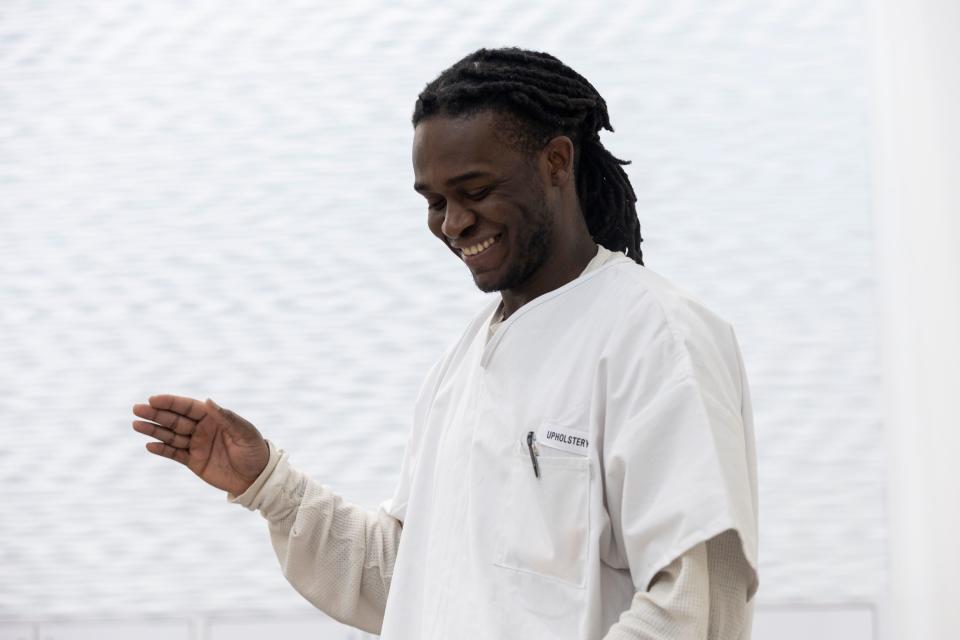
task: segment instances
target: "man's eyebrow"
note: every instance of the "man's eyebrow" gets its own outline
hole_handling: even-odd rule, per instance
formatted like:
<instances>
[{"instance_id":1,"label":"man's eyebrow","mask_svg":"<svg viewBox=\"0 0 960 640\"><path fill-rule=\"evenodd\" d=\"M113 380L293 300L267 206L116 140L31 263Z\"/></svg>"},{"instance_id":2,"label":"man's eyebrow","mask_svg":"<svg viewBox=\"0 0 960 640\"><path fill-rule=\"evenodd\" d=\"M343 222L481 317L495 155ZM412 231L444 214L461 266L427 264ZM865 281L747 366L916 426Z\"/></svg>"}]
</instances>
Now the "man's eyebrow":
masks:
<instances>
[{"instance_id":1,"label":"man's eyebrow","mask_svg":"<svg viewBox=\"0 0 960 640\"><path fill-rule=\"evenodd\" d=\"M469 180L473 178L494 175L490 172L481 170L473 170L453 177L447 180L445 186L449 187L461 182ZM420 192L427 191L429 187L424 183L416 182L413 187L415 191Z\"/></svg>"}]
</instances>

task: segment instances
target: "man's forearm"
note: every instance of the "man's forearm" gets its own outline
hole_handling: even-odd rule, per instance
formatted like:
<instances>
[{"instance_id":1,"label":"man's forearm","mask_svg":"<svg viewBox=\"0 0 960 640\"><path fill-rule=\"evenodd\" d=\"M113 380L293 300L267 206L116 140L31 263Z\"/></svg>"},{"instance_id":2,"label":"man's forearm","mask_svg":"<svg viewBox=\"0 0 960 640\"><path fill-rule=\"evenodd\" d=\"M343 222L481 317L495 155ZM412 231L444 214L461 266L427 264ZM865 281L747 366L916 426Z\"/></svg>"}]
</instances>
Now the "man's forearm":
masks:
<instances>
[{"instance_id":1,"label":"man's forearm","mask_svg":"<svg viewBox=\"0 0 960 640\"><path fill-rule=\"evenodd\" d=\"M658 573L647 592L636 592L630 607L610 629L604 640L740 640L751 622L750 607L746 599L748 574L737 534L731 529L693 547Z\"/></svg>"},{"instance_id":2,"label":"man's forearm","mask_svg":"<svg viewBox=\"0 0 960 640\"><path fill-rule=\"evenodd\" d=\"M380 631L401 531L401 523L382 511L372 512L346 502L327 488L290 466L285 455L271 444L271 459L261 477L244 495L229 498L252 509L258 509L268 521L271 540L285 577L309 601L335 619L372 633Z\"/></svg>"},{"instance_id":3,"label":"man's forearm","mask_svg":"<svg viewBox=\"0 0 960 640\"><path fill-rule=\"evenodd\" d=\"M657 573L647 591L639 591L634 595L630 607L608 631L605 640L705 640L707 636L707 623L709 612L709 579L707 573L707 559L705 543L701 543L677 558Z\"/></svg>"}]
</instances>

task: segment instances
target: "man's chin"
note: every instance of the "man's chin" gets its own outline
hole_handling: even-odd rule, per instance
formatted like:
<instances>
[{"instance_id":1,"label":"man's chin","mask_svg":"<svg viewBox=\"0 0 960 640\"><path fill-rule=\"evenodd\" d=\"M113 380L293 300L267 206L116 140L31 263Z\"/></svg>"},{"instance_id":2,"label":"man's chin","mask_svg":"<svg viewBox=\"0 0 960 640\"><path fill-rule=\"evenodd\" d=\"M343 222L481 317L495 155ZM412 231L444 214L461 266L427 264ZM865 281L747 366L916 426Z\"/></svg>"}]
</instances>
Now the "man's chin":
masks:
<instances>
[{"instance_id":1,"label":"man's chin","mask_svg":"<svg viewBox=\"0 0 960 640\"><path fill-rule=\"evenodd\" d=\"M534 262L529 262L522 265L511 264L502 266L498 269L477 273L471 272L474 282L480 291L488 293L514 289L522 285L531 275L540 263Z\"/></svg>"},{"instance_id":2,"label":"man's chin","mask_svg":"<svg viewBox=\"0 0 960 640\"><path fill-rule=\"evenodd\" d=\"M500 280L495 278L489 277L490 274L473 274L473 279L478 289L483 292L486 293L501 291L505 288Z\"/></svg>"}]
</instances>

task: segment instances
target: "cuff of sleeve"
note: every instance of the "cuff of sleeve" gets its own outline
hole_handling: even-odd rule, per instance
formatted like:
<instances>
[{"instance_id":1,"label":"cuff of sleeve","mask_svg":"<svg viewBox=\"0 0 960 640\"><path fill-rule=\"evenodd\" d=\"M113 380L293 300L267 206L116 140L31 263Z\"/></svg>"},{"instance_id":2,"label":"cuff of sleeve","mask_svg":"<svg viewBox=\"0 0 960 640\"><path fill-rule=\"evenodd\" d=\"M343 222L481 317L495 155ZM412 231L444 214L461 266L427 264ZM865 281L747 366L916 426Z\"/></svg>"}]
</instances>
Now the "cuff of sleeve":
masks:
<instances>
[{"instance_id":1,"label":"cuff of sleeve","mask_svg":"<svg viewBox=\"0 0 960 640\"><path fill-rule=\"evenodd\" d=\"M270 481L276 474L277 469L282 461L286 463L287 455L285 451L276 447L270 440L266 440L269 448L269 455L268 462L264 469L247 490L238 496L228 491L227 496L228 502L240 504L250 510L257 510L268 496L266 494L269 490L267 484L271 485L270 488L276 489Z\"/></svg>"}]
</instances>

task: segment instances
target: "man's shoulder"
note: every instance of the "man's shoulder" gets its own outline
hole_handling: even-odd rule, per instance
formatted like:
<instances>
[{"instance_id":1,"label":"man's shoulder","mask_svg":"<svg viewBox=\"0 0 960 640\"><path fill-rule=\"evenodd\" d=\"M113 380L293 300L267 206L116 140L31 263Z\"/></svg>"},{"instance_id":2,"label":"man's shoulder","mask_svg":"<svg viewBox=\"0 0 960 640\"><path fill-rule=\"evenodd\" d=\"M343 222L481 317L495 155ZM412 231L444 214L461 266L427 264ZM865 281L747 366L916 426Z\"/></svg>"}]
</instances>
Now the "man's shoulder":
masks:
<instances>
[{"instance_id":1,"label":"man's shoulder","mask_svg":"<svg viewBox=\"0 0 960 640\"><path fill-rule=\"evenodd\" d=\"M687 288L651 269L633 262L624 262L613 264L597 275L601 277L595 284L599 303L611 316L617 319L615 332L627 336L628 340L646 336L652 340L656 337L685 344L707 341L726 341L732 330L731 324L714 310L697 295Z\"/></svg>"},{"instance_id":2,"label":"man's shoulder","mask_svg":"<svg viewBox=\"0 0 960 640\"><path fill-rule=\"evenodd\" d=\"M719 316L707 307L705 302L688 288L650 268L631 261L619 261L598 272L597 288L608 304L612 304L626 309L649 310L657 307L667 320L673 315L693 312L707 314L719 320Z\"/></svg>"}]
</instances>

